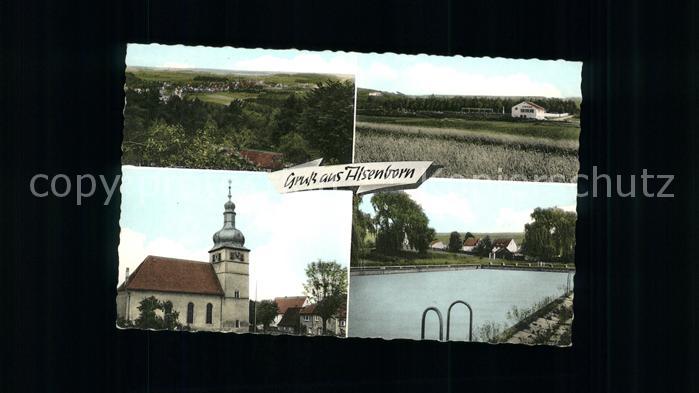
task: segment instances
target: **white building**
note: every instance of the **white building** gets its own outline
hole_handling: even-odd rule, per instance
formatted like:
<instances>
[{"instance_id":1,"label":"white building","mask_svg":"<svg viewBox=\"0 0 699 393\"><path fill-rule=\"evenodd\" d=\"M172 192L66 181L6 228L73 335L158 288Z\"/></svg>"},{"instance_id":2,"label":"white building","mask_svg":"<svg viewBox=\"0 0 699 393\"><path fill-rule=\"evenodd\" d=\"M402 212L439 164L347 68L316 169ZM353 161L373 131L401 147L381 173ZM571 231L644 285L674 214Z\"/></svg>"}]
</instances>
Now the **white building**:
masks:
<instances>
[{"instance_id":1,"label":"white building","mask_svg":"<svg viewBox=\"0 0 699 393\"><path fill-rule=\"evenodd\" d=\"M140 315L138 308L143 299L153 296L160 301L170 301L173 305L173 310L179 313L178 319L181 324L195 330L204 330L245 332L249 331L249 249L244 247L245 239L241 231L235 228L235 204L230 200L230 184L228 200L224 205L224 223L222 228L213 235L213 246L209 253L209 262L203 262L156 256L147 256L131 275L127 274L125 281L117 288L117 316L128 321L134 322Z\"/></svg>"},{"instance_id":2,"label":"white building","mask_svg":"<svg viewBox=\"0 0 699 393\"><path fill-rule=\"evenodd\" d=\"M480 242L480 238L470 237L469 237L464 240L462 248L462 251L467 252L473 252L475 248L478 244Z\"/></svg>"},{"instance_id":3,"label":"white building","mask_svg":"<svg viewBox=\"0 0 699 393\"><path fill-rule=\"evenodd\" d=\"M512 107L511 112L511 116L514 118L523 118L543 120L546 116L546 110L542 107L529 101L524 101Z\"/></svg>"},{"instance_id":4,"label":"white building","mask_svg":"<svg viewBox=\"0 0 699 393\"><path fill-rule=\"evenodd\" d=\"M318 336L323 334L323 321L321 316L315 312L317 304L311 304L300 309L299 313L300 321L301 333L308 335ZM342 305L338 310L335 316L327 319L326 326L326 334L336 335L344 337L346 334L346 306Z\"/></svg>"},{"instance_id":5,"label":"white building","mask_svg":"<svg viewBox=\"0 0 699 393\"><path fill-rule=\"evenodd\" d=\"M431 242L429 247L434 250L442 250L442 251L447 249L447 245L445 245L442 241L436 240Z\"/></svg>"},{"instance_id":6,"label":"white building","mask_svg":"<svg viewBox=\"0 0 699 393\"><path fill-rule=\"evenodd\" d=\"M492 248L489 257L494 259L500 255L505 255L501 252L512 254L516 253L519 249L514 239L510 238L500 238L492 241Z\"/></svg>"}]
</instances>

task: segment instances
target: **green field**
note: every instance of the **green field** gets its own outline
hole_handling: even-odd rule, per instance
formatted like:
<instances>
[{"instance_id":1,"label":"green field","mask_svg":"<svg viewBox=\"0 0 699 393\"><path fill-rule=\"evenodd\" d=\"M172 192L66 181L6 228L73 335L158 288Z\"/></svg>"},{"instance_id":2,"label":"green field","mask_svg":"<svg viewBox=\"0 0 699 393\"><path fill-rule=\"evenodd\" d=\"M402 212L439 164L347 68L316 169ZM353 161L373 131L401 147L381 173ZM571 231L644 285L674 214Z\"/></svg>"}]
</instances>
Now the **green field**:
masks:
<instances>
[{"instance_id":1,"label":"green field","mask_svg":"<svg viewBox=\"0 0 699 393\"><path fill-rule=\"evenodd\" d=\"M487 263L489 259L463 254L444 253L428 251L426 256L420 256L416 253L410 252L403 252L398 256L385 256L369 255L361 259L360 266L368 267L371 266L397 266L420 265L439 265L462 264L470 264L477 265Z\"/></svg>"},{"instance_id":2,"label":"green field","mask_svg":"<svg viewBox=\"0 0 699 393\"><path fill-rule=\"evenodd\" d=\"M426 255L421 256L416 253L403 251L399 256L385 256L369 255L361 258L358 264L351 266L355 267L397 266L433 265L493 265L524 268L528 267L528 262L500 259L494 260L466 254L460 254L441 252L428 251ZM566 268L565 264L559 263L548 263L544 266L538 266L532 263L531 269L557 269Z\"/></svg>"},{"instance_id":3,"label":"green field","mask_svg":"<svg viewBox=\"0 0 699 393\"><path fill-rule=\"evenodd\" d=\"M346 75L314 74L306 73L291 74L289 73L278 73L258 72L260 73L223 70L189 69L168 69L137 67L127 67L126 72L133 74L142 80L146 81L169 82L173 83L194 81L195 77L207 76L221 79L222 80L246 80L263 81L268 84L301 85L297 87L307 87L304 85L312 85L329 80L347 80L353 77Z\"/></svg>"},{"instance_id":4,"label":"green field","mask_svg":"<svg viewBox=\"0 0 699 393\"><path fill-rule=\"evenodd\" d=\"M227 105L231 102L237 99L245 100L258 97L259 93L245 92L219 92L215 93L195 93L187 94L186 97L188 99L192 99L196 98L201 100L205 102L215 103L216 104Z\"/></svg>"},{"instance_id":5,"label":"green field","mask_svg":"<svg viewBox=\"0 0 699 393\"><path fill-rule=\"evenodd\" d=\"M500 134L505 134L524 137L546 138L556 140L568 140L578 142L580 131L579 124L571 122L533 121L475 120L460 118L448 118L392 117L357 115L357 122L364 123L374 123L400 125L412 126L427 130L442 129L451 129L455 131L473 131L495 135Z\"/></svg>"},{"instance_id":6,"label":"green field","mask_svg":"<svg viewBox=\"0 0 699 393\"><path fill-rule=\"evenodd\" d=\"M452 119L460 128L439 127L423 125L411 125L390 123L395 118L384 118L387 120L372 123L358 122L356 126L354 162L392 161L432 161L445 167L435 176L442 177L529 181L566 182L573 180L579 170L578 151L578 139L579 129L563 123L546 124L537 130L532 122L479 121L463 119ZM413 122L434 123L447 119L408 119ZM400 123L409 121L401 118Z\"/></svg>"}]
</instances>

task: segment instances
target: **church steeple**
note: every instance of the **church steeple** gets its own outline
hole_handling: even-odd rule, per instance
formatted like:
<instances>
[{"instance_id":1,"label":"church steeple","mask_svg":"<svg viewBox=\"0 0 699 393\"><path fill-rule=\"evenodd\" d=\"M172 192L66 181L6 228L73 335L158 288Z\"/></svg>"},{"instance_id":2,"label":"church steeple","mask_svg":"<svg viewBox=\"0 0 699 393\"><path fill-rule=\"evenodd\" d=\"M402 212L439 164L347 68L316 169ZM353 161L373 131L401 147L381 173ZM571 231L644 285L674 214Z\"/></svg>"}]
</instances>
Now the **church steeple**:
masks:
<instances>
[{"instance_id":1,"label":"church steeple","mask_svg":"<svg viewBox=\"0 0 699 393\"><path fill-rule=\"evenodd\" d=\"M235 228L235 205L231 199L231 182L229 179L228 192L228 200L224 205L224 220L223 227L213 235L213 239L214 245L212 249L213 250L223 247L243 248L244 246L245 239L241 231Z\"/></svg>"},{"instance_id":2,"label":"church steeple","mask_svg":"<svg viewBox=\"0 0 699 393\"><path fill-rule=\"evenodd\" d=\"M244 247L245 239L241 231L235 227L236 207L231 198L231 180L228 184L228 199L224 205L224 220L223 227L213 235L213 248L209 251L211 264L221 285L224 294L221 306L221 325L223 330L242 332L248 331L249 322L249 254L250 250Z\"/></svg>"}]
</instances>

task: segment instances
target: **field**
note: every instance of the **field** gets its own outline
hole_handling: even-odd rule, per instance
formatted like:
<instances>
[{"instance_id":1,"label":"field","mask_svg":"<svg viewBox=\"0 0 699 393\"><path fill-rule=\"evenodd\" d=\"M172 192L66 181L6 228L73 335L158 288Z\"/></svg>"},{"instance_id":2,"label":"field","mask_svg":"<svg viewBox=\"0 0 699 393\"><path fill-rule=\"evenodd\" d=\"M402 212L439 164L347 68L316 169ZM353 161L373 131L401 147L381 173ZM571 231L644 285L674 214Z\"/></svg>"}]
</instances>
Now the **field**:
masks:
<instances>
[{"instance_id":1,"label":"field","mask_svg":"<svg viewBox=\"0 0 699 393\"><path fill-rule=\"evenodd\" d=\"M452 177L530 181L571 181L577 174L579 166L577 153L578 147L579 128L574 124L559 122L542 122L457 119L373 117L364 116L357 122L356 131L355 162L425 160L445 166L436 176L441 177Z\"/></svg>"},{"instance_id":2,"label":"field","mask_svg":"<svg viewBox=\"0 0 699 393\"><path fill-rule=\"evenodd\" d=\"M196 98L205 102L208 102L216 104L227 105L234 100L239 99L243 100L252 98L256 98L259 94L250 92L218 92L216 93L191 93L186 96L187 99L192 99Z\"/></svg>"}]
</instances>

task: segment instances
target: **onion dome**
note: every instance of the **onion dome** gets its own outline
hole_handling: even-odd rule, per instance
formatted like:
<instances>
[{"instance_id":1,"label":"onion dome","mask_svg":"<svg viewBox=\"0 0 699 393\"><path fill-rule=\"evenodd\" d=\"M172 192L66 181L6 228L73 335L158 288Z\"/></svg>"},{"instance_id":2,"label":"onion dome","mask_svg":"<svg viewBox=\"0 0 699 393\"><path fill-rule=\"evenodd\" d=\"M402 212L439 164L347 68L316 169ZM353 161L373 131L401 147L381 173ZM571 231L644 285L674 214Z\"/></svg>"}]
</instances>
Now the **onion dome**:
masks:
<instances>
[{"instance_id":1,"label":"onion dome","mask_svg":"<svg viewBox=\"0 0 699 393\"><path fill-rule=\"evenodd\" d=\"M229 180L229 187L228 200L224 205L224 223L222 228L213 235L213 239L214 245L212 249L217 249L223 247L235 247L240 248L244 247L245 239L241 231L235 228L235 205L231 200L231 183Z\"/></svg>"}]
</instances>

